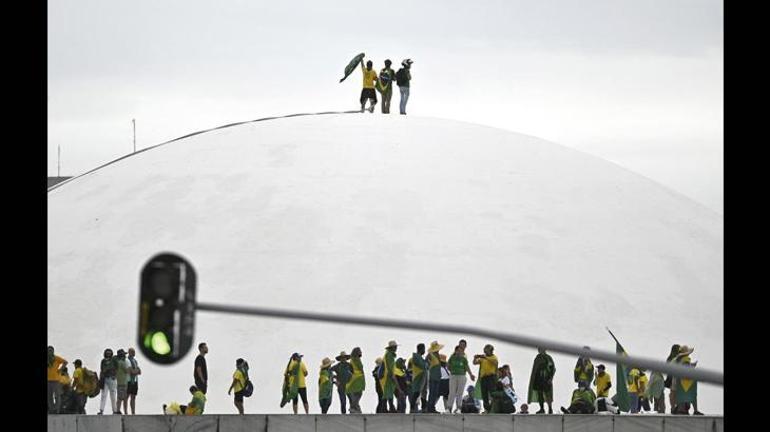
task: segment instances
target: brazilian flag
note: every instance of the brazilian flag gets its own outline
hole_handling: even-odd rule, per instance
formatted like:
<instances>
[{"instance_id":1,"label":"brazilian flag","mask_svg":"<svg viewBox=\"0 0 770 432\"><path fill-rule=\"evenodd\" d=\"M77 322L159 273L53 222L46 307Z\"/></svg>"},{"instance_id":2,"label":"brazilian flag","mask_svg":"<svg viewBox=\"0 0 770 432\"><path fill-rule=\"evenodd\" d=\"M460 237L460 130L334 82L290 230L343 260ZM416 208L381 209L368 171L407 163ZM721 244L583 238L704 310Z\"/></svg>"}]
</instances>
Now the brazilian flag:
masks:
<instances>
[{"instance_id":1,"label":"brazilian flag","mask_svg":"<svg viewBox=\"0 0 770 432\"><path fill-rule=\"evenodd\" d=\"M365 55L364 53L360 53L353 58L346 67L344 71L344 77L339 81L340 83L344 81L357 67L360 62L364 57Z\"/></svg>"},{"instance_id":2,"label":"brazilian flag","mask_svg":"<svg viewBox=\"0 0 770 432\"><path fill-rule=\"evenodd\" d=\"M676 389L675 398L677 404L686 403L693 403L697 401L697 382L691 379L685 378L677 378L676 381Z\"/></svg>"},{"instance_id":3,"label":"brazilian flag","mask_svg":"<svg viewBox=\"0 0 770 432\"><path fill-rule=\"evenodd\" d=\"M295 368L289 369L288 367L284 380L282 391L282 400L280 406L283 407L287 403L297 397L298 393L299 374L301 373L301 362L299 361L295 363ZM291 365L290 361L289 368Z\"/></svg>"},{"instance_id":4,"label":"brazilian flag","mask_svg":"<svg viewBox=\"0 0 770 432\"><path fill-rule=\"evenodd\" d=\"M630 401L629 397L626 376L627 378L626 366L618 362L616 372L616 376L617 382L615 387L616 393L613 400L621 412L628 412L630 409ZM616 353L627 357L627 353L614 335L608 328L607 330L616 342Z\"/></svg>"},{"instance_id":5,"label":"brazilian flag","mask_svg":"<svg viewBox=\"0 0 770 432\"><path fill-rule=\"evenodd\" d=\"M483 399L481 387L481 365L479 365L479 370L477 376L478 378L476 382L476 386L474 388L474 398L477 400L481 400Z\"/></svg>"}]
</instances>

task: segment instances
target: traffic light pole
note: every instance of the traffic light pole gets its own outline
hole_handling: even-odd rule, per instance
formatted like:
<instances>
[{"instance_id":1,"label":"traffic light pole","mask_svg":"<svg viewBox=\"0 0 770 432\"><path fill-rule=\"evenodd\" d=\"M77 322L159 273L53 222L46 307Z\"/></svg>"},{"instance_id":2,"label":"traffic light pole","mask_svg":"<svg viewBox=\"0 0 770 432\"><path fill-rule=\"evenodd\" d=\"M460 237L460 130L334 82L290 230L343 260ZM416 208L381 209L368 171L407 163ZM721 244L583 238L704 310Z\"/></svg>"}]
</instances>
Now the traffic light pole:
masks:
<instances>
[{"instance_id":1,"label":"traffic light pole","mask_svg":"<svg viewBox=\"0 0 770 432\"><path fill-rule=\"evenodd\" d=\"M629 356L620 355L610 351L598 350L587 350L579 346L521 335L491 331L462 325L440 324L390 319L370 318L349 315L329 314L257 307L223 305L207 303L197 303L195 309L199 311L231 313L276 318L280 318L379 327L386 327L413 330L420 330L470 335L533 348L542 348L555 352L593 358L615 363L620 363L669 374L678 377L683 377L701 382L714 384L724 386L724 377L722 372L699 369L661 361Z\"/></svg>"}]
</instances>

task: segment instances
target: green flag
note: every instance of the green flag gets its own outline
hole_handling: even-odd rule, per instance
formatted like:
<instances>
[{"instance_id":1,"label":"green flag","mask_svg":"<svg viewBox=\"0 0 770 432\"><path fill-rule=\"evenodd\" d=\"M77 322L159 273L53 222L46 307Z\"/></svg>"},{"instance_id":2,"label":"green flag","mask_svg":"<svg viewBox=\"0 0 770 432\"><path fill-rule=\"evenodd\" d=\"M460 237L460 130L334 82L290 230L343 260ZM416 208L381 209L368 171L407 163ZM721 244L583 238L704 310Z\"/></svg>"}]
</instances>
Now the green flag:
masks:
<instances>
[{"instance_id":1,"label":"green flag","mask_svg":"<svg viewBox=\"0 0 770 432\"><path fill-rule=\"evenodd\" d=\"M615 403L621 412L628 412L630 409L630 403L626 378L627 377L626 368L623 364L617 362L616 375L616 393L614 397ZM608 331L616 343L616 353L627 357L627 354L622 346L612 332L607 328Z\"/></svg>"}]
</instances>

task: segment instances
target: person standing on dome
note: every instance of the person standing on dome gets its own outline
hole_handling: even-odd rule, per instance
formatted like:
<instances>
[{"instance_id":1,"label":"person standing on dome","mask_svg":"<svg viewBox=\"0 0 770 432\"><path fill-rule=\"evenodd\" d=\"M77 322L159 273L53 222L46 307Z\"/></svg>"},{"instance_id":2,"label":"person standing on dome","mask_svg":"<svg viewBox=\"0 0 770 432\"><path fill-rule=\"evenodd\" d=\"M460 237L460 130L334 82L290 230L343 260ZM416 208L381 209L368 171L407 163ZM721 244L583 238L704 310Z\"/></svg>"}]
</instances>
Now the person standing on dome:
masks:
<instances>
[{"instance_id":1,"label":"person standing on dome","mask_svg":"<svg viewBox=\"0 0 770 432\"><path fill-rule=\"evenodd\" d=\"M479 382L476 384L481 386L481 392L482 400L485 411L489 412L491 408L491 392L495 390L497 381L498 358L493 354L494 348L490 343L484 346L484 354L478 354L474 356L473 364L480 365L479 376Z\"/></svg>"},{"instance_id":2,"label":"person standing on dome","mask_svg":"<svg viewBox=\"0 0 770 432\"><path fill-rule=\"evenodd\" d=\"M208 379L207 370L207 364L204 356L208 353L208 348L206 342L202 342L198 344L199 354L196 358L194 364L194 380L196 388L204 394L207 394L207 383Z\"/></svg>"},{"instance_id":3,"label":"person standing on dome","mask_svg":"<svg viewBox=\"0 0 770 432\"><path fill-rule=\"evenodd\" d=\"M410 408L410 413L426 412L427 402L426 394L427 384L426 376L427 364L423 357L425 353L425 344L419 343L416 347L416 351L408 361L406 366L410 369L412 380L411 380L409 400ZM419 409L417 404L418 397L420 400Z\"/></svg>"},{"instance_id":4,"label":"person standing on dome","mask_svg":"<svg viewBox=\"0 0 770 432\"><path fill-rule=\"evenodd\" d=\"M378 88L382 96L382 102L381 109L383 114L389 114L390 106L393 90L393 83L395 80L396 74L394 70L390 67L392 63L390 59L385 59L385 68L381 69L379 75Z\"/></svg>"},{"instance_id":5,"label":"person standing on dome","mask_svg":"<svg viewBox=\"0 0 770 432\"><path fill-rule=\"evenodd\" d=\"M104 352L100 365L100 383L101 393L100 408L97 414L102 416L108 395L110 399L113 414L117 414L116 400L117 386L116 376L117 368L117 361L113 354L113 350L107 347Z\"/></svg>"},{"instance_id":6,"label":"person standing on dome","mask_svg":"<svg viewBox=\"0 0 770 432\"><path fill-rule=\"evenodd\" d=\"M553 398L553 378L555 374L555 364L551 356L547 354L545 348L538 348L538 354L534 360L529 383L528 399L528 403L539 402L540 408L535 414L545 414L544 403L548 403L548 413L553 414L552 404Z\"/></svg>"},{"instance_id":7,"label":"person standing on dome","mask_svg":"<svg viewBox=\"0 0 770 432\"><path fill-rule=\"evenodd\" d=\"M47 388L48 410L48 414L58 414L61 406L62 387L60 381L60 369L68 364L67 360L55 354L53 346L47 346Z\"/></svg>"},{"instance_id":8,"label":"person standing on dome","mask_svg":"<svg viewBox=\"0 0 770 432\"><path fill-rule=\"evenodd\" d=\"M438 412L435 407L440 396L441 376L442 378L441 367L441 359L439 351L443 348L444 344L440 344L436 341L433 341L430 346L426 357L426 361L429 369L428 378L429 392L427 410L424 409L423 412L432 413L436 413Z\"/></svg>"},{"instance_id":9,"label":"person standing on dome","mask_svg":"<svg viewBox=\"0 0 770 432\"><path fill-rule=\"evenodd\" d=\"M346 386L346 393L348 394L350 405L350 414L361 414L360 400L365 389L365 381L363 365L361 358L362 354L360 347L356 347L352 350L350 363L352 370L352 375Z\"/></svg>"},{"instance_id":10,"label":"person standing on dome","mask_svg":"<svg viewBox=\"0 0 770 432\"><path fill-rule=\"evenodd\" d=\"M609 397L609 390L612 386L611 375L605 371L605 365L599 364L597 367L597 373L594 379L594 384L596 387L596 392L597 398L605 397Z\"/></svg>"},{"instance_id":11,"label":"person standing on dome","mask_svg":"<svg viewBox=\"0 0 770 432\"><path fill-rule=\"evenodd\" d=\"M367 61L365 68L362 58L360 61L363 78L363 87L360 98L361 108L361 112L365 112L365 105L367 100L371 101L370 104L369 112L372 113L377 102L377 98L375 89L375 85L378 81L378 76L376 71L371 68L373 64L371 60Z\"/></svg>"},{"instance_id":12,"label":"person standing on dome","mask_svg":"<svg viewBox=\"0 0 770 432\"><path fill-rule=\"evenodd\" d=\"M334 373L334 383L336 384L340 403L341 414L347 414L346 404L347 400L346 393L346 386L352 375L352 369L350 363L347 361L352 357L343 351L335 358L338 363L331 367L330 371Z\"/></svg>"},{"instance_id":13,"label":"person standing on dome","mask_svg":"<svg viewBox=\"0 0 770 432\"><path fill-rule=\"evenodd\" d=\"M332 362L330 358L323 358L320 368L318 384L319 388L319 404L323 414L327 414L329 408L332 402L332 375L330 369Z\"/></svg>"},{"instance_id":14,"label":"person standing on dome","mask_svg":"<svg viewBox=\"0 0 770 432\"><path fill-rule=\"evenodd\" d=\"M243 390L246 386L247 382L247 371L245 367L245 360L239 357L236 361L236 369L233 375L233 380L229 389L228 390L228 396L234 391L234 403L240 415L244 415L244 399Z\"/></svg>"},{"instance_id":15,"label":"person standing on dome","mask_svg":"<svg viewBox=\"0 0 770 432\"><path fill-rule=\"evenodd\" d=\"M396 74L396 79L400 92L401 99L400 100L400 115L406 115L406 106L410 92L411 70L411 66L413 62L411 59L404 59L401 64L402 66Z\"/></svg>"},{"instance_id":16,"label":"person standing on dome","mask_svg":"<svg viewBox=\"0 0 770 432\"><path fill-rule=\"evenodd\" d=\"M448 407L449 411L459 412L461 410L463 393L467 379L466 374L470 375L471 381L475 381L475 377L470 368L466 357L462 345L457 345L454 352L449 359L448 364L448 368L450 373L449 384Z\"/></svg>"},{"instance_id":17,"label":"person standing on dome","mask_svg":"<svg viewBox=\"0 0 770 432\"><path fill-rule=\"evenodd\" d=\"M584 384L586 388L591 388L591 383L594 377L594 367L592 363L590 358L586 356L582 356L578 358L574 371L574 381L579 384L582 383ZM590 347L584 346L584 350L590 350Z\"/></svg>"},{"instance_id":18,"label":"person standing on dome","mask_svg":"<svg viewBox=\"0 0 770 432\"><path fill-rule=\"evenodd\" d=\"M385 353L383 357L382 371L382 375L379 381L382 390L383 410L385 407L385 402L387 402L387 409L385 412L395 413L396 411L393 401L397 384L396 383L395 369L396 353L398 345L395 340L391 340L385 349Z\"/></svg>"}]
</instances>

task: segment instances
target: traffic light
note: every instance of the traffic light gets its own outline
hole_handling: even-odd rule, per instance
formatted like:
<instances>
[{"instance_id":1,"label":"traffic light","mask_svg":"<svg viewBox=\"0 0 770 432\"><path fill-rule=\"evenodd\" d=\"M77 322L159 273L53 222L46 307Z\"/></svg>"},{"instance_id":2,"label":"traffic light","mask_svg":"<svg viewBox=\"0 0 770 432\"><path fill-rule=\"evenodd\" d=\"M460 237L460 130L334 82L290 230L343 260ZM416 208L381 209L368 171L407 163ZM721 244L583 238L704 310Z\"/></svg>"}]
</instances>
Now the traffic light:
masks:
<instances>
[{"instance_id":1,"label":"traffic light","mask_svg":"<svg viewBox=\"0 0 770 432\"><path fill-rule=\"evenodd\" d=\"M185 259L169 252L152 257L143 268L140 277L140 287L138 344L143 354L153 362L164 364L172 364L184 357L193 345L196 292L196 274L194 268Z\"/></svg>"}]
</instances>

